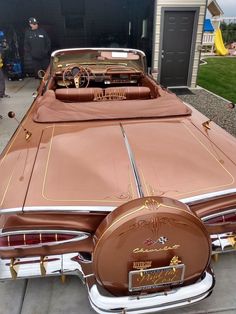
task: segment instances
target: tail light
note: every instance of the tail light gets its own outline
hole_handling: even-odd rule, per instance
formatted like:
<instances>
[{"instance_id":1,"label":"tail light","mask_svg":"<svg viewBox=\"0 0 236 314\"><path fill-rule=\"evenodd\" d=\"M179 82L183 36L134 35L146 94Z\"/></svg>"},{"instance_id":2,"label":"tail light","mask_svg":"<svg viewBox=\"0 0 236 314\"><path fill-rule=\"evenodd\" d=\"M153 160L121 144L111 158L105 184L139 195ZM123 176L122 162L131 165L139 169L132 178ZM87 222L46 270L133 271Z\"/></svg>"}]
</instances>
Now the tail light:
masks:
<instances>
[{"instance_id":1,"label":"tail light","mask_svg":"<svg viewBox=\"0 0 236 314\"><path fill-rule=\"evenodd\" d=\"M85 232L75 231L63 231L55 230L51 231L47 230L41 231L30 231L26 231L8 232L0 234L0 250L12 249L17 248L28 248L44 246L48 246L57 245L65 243L84 240L85 238L89 237L89 234Z\"/></svg>"},{"instance_id":2,"label":"tail light","mask_svg":"<svg viewBox=\"0 0 236 314\"><path fill-rule=\"evenodd\" d=\"M208 216L203 218L203 221L206 223L210 224L225 223L229 222L234 223L236 222L236 210L234 209L232 210L221 212L214 214Z\"/></svg>"}]
</instances>

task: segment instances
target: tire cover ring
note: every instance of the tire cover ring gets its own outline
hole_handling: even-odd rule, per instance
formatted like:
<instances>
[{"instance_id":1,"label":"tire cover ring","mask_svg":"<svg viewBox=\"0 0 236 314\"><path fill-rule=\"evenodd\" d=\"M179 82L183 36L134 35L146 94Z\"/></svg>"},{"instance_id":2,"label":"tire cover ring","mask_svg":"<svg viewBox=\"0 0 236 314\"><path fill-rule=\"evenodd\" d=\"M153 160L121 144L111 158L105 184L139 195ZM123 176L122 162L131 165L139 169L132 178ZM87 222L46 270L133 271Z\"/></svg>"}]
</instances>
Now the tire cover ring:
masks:
<instances>
[{"instance_id":1,"label":"tire cover ring","mask_svg":"<svg viewBox=\"0 0 236 314\"><path fill-rule=\"evenodd\" d=\"M93 257L93 268L96 279L101 285L114 295L125 295L130 294L129 285L129 273L138 269L142 277L142 269L154 269L171 265L172 261L177 258L177 264L184 265L184 272L182 284L188 284L194 282L199 279L209 264L211 253L211 247L209 235L204 225L199 218L194 215L186 205L179 201L163 197L145 197L128 202L116 209L107 216L99 226L94 236L95 246ZM144 290L148 292L153 292L166 289L167 284L159 285L153 284Z\"/></svg>"}]
</instances>

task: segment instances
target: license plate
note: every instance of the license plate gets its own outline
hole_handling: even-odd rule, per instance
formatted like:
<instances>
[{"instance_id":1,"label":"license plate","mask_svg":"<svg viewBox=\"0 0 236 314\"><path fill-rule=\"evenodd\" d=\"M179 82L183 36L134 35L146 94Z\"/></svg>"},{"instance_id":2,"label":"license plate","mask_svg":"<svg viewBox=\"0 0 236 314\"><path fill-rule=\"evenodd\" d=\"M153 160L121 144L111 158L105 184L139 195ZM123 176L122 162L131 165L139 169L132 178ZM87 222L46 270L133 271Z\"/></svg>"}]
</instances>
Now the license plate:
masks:
<instances>
[{"instance_id":1,"label":"license plate","mask_svg":"<svg viewBox=\"0 0 236 314\"><path fill-rule=\"evenodd\" d=\"M169 285L174 285L181 284L183 281L185 268L185 264L181 264L174 266L168 266L162 267L143 270L131 271L129 273L129 292L136 291L147 290L147 289L163 287Z\"/></svg>"}]
</instances>

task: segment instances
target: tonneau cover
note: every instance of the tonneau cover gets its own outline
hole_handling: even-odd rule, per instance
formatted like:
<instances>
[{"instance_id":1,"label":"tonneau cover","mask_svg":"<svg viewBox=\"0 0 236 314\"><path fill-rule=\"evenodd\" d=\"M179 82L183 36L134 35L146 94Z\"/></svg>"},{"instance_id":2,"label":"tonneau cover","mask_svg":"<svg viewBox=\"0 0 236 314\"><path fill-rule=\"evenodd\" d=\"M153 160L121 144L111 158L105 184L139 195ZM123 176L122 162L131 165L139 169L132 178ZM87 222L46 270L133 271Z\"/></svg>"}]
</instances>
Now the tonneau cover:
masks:
<instances>
[{"instance_id":1,"label":"tonneau cover","mask_svg":"<svg viewBox=\"0 0 236 314\"><path fill-rule=\"evenodd\" d=\"M151 118L179 116L191 114L191 109L187 106L173 94L167 93L168 92L157 98L145 100L122 100L100 101L96 101L76 103L66 103L56 99L54 90L48 90L43 96L38 98L37 103L37 108L34 117L34 122L56 122L79 121L99 120L120 119L143 118Z\"/></svg>"}]
</instances>

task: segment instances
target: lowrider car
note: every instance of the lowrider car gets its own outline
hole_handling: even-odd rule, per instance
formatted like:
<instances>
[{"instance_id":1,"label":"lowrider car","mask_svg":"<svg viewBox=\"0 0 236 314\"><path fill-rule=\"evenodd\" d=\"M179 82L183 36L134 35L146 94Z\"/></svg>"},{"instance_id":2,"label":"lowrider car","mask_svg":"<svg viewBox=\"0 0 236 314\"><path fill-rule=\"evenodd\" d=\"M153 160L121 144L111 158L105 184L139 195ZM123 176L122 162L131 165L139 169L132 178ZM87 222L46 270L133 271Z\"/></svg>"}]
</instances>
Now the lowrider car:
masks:
<instances>
[{"instance_id":1,"label":"lowrider car","mask_svg":"<svg viewBox=\"0 0 236 314\"><path fill-rule=\"evenodd\" d=\"M0 280L52 276L79 275L86 285L91 306L98 313L150 313L194 303L207 297L213 290L215 279L210 265L211 255L235 250L236 236L236 140L230 135L197 111L160 86L147 72L145 53L138 50L114 48L88 48L84 49L65 49L52 52L50 65L37 91L37 97L1 156L0 215ZM10 112L8 116L14 118L14 113Z\"/></svg>"}]
</instances>

